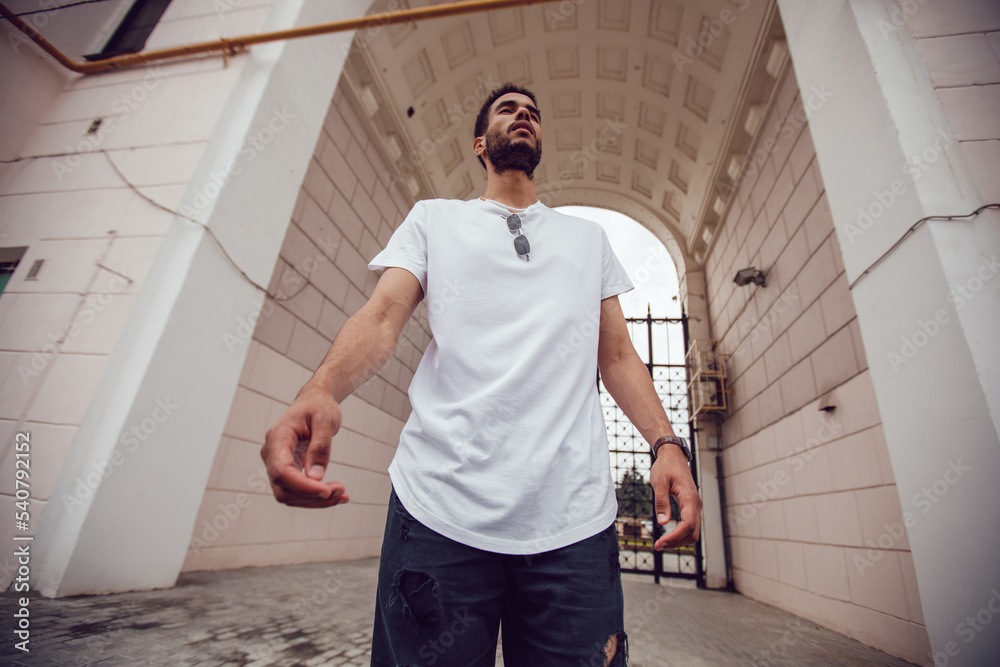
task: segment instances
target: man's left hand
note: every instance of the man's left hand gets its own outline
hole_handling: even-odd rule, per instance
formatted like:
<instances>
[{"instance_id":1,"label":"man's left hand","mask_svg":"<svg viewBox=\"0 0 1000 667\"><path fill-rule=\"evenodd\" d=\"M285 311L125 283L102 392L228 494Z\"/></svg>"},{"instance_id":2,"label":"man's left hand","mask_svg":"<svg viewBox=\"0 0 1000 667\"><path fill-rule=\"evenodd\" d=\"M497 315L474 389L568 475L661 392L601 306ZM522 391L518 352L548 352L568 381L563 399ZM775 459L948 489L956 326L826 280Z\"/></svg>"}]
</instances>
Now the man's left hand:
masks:
<instances>
[{"instance_id":1,"label":"man's left hand","mask_svg":"<svg viewBox=\"0 0 1000 667\"><path fill-rule=\"evenodd\" d=\"M667 524L671 519L670 495L675 497L680 510L680 520L674 529L659 538L654 545L654 549L661 551L667 548L677 548L696 542L700 534L702 502L693 479L687 459L680 448L672 445L660 446L657 457L651 468L651 484L654 491L656 501L655 506L657 521L661 526Z\"/></svg>"}]
</instances>

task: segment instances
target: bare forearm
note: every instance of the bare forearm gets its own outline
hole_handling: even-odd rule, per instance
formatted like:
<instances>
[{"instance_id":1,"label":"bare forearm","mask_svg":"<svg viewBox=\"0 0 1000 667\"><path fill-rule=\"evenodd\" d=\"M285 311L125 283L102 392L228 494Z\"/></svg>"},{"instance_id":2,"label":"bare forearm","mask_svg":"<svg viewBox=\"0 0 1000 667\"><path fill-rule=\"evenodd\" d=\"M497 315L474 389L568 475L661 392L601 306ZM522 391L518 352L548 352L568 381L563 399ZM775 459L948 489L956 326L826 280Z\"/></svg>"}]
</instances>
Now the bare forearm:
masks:
<instances>
[{"instance_id":1,"label":"bare forearm","mask_svg":"<svg viewBox=\"0 0 1000 667\"><path fill-rule=\"evenodd\" d=\"M423 296L422 289L416 277L406 269L390 267L384 271L365 305L345 322L320 366L299 393L300 396L307 391L318 389L333 397L339 403L377 372L393 354L404 326Z\"/></svg>"},{"instance_id":2,"label":"bare forearm","mask_svg":"<svg viewBox=\"0 0 1000 667\"><path fill-rule=\"evenodd\" d=\"M654 443L659 437L674 434L673 430L645 365L634 351L629 352L601 366L601 378L609 392L631 422L649 443Z\"/></svg>"},{"instance_id":3,"label":"bare forearm","mask_svg":"<svg viewBox=\"0 0 1000 667\"><path fill-rule=\"evenodd\" d=\"M342 327L321 364L303 389L318 388L332 395L339 404L358 387L377 373L394 352L399 336L389 320L363 307L348 319Z\"/></svg>"},{"instance_id":4,"label":"bare forearm","mask_svg":"<svg viewBox=\"0 0 1000 667\"><path fill-rule=\"evenodd\" d=\"M598 364L605 386L629 419L651 445L662 436L674 435L671 425L645 365L638 356L629 338L624 317L616 296L602 300L601 333L598 352ZM697 540L700 532L700 515L702 504L684 453L679 447L671 447L658 455L650 470L650 483L654 491L657 521L661 525L667 524L671 516L669 497L675 496L680 507L681 520L675 528L659 538L654 545L655 550L680 547Z\"/></svg>"}]
</instances>

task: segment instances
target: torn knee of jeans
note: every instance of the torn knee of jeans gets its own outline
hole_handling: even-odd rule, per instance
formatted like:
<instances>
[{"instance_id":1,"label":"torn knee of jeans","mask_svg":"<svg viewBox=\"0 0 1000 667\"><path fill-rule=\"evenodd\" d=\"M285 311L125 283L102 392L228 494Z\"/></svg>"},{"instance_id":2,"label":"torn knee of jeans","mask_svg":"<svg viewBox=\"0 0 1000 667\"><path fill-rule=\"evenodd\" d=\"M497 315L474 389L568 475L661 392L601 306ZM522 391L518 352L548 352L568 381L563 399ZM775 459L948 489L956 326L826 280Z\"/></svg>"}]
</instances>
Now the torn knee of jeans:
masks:
<instances>
[{"instance_id":1,"label":"torn knee of jeans","mask_svg":"<svg viewBox=\"0 0 1000 667\"><path fill-rule=\"evenodd\" d=\"M420 623L432 623L438 621L441 617L443 612L438 597L438 583L426 572L404 569L396 573L392 586L392 595L389 601L390 605L398 598L401 604L403 614L410 616Z\"/></svg>"},{"instance_id":2,"label":"torn knee of jeans","mask_svg":"<svg viewBox=\"0 0 1000 667\"><path fill-rule=\"evenodd\" d=\"M588 662L580 661L580 665L588 667L626 667L628 658L627 637L623 629L610 634L605 643L598 643L594 645L594 650L590 657Z\"/></svg>"},{"instance_id":3,"label":"torn knee of jeans","mask_svg":"<svg viewBox=\"0 0 1000 667\"><path fill-rule=\"evenodd\" d=\"M610 635L608 640L604 647L605 661L604 663L605 667L624 667L627 663L627 637L623 629Z\"/></svg>"}]
</instances>

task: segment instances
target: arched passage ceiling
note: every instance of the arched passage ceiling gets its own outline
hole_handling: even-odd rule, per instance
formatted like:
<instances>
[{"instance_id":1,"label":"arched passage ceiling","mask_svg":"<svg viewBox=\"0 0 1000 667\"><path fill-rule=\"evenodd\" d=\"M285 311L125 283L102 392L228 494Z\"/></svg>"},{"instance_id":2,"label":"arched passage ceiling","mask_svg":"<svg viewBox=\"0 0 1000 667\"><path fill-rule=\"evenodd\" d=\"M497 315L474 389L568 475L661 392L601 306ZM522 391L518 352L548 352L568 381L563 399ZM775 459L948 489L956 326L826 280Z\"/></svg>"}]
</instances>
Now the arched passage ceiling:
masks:
<instances>
[{"instance_id":1,"label":"arched passage ceiling","mask_svg":"<svg viewBox=\"0 0 1000 667\"><path fill-rule=\"evenodd\" d=\"M681 273L699 268L723 214L787 60L787 50L773 0L566 0L554 3L370 29L356 35L345 73L345 86L378 132L384 158L395 165L401 185L414 197L474 198L485 190L485 173L472 152L473 124L481 102L490 89L507 80L524 85L536 93L543 118L543 159L536 173L540 198L549 205L583 204L617 210L641 222L666 243ZM372 11L439 4L422 0L375 0Z\"/></svg>"}]
</instances>

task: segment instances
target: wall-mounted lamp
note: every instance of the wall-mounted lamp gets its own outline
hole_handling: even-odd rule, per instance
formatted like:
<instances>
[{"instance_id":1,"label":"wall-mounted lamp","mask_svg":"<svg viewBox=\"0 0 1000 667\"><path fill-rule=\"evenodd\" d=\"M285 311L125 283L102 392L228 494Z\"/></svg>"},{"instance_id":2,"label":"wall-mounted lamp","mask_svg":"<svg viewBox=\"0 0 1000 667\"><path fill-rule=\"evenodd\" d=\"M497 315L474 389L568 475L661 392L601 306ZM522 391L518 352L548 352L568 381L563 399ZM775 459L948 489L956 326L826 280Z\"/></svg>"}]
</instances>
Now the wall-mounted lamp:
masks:
<instances>
[{"instance_id":1,"label":"wall-mounted lamp","mask_svg":"<svg viewBox=\"0 0 1000 667\"><path fill-rule=\"evenodd\" d=\"M738 271L733 281L739 286L744 286L753 283L766 288L765 277L763 273L753 267L749 267Z\"/></svg>"}]
</instances>

